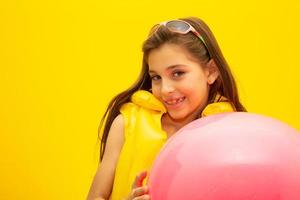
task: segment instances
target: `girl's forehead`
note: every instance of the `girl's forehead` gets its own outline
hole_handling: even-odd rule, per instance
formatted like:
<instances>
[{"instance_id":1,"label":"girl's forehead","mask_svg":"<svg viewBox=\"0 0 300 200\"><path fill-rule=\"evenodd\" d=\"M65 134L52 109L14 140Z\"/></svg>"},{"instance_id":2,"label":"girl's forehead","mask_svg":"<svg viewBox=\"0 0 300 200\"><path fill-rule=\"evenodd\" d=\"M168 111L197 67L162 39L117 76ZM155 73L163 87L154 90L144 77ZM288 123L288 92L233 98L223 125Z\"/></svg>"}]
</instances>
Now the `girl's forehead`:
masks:
<instances>
[{"instance_id":1,"label":"girl's forehead","mask_svg":"<svg viewBox=\"0 0 300 200\"><path fill-rule=\"evenodd\" d=\"M172 44L165 44L157 49L153 49L149 54L148 59L149 71L160 71L165 70L176 67L184 66L188 66L192 64L195 64L195 60L191 58L191 56L186 49L178 45Z\"/></svg>"},{"instance_id":2,"label":"girl's forehead","mask_svg":"<svg viewBox=\"0 0 300 200\"><path fill-rule=\"evenodd\" d=\"M171 71L175 69L185 69L189 68L189 66L184 64L174 64L176 65L165 66L167 67L162 67L158 69L156 69L156 70L149 67L149 73L153 73L163 71Z\"/></svg>"}]
</instances>

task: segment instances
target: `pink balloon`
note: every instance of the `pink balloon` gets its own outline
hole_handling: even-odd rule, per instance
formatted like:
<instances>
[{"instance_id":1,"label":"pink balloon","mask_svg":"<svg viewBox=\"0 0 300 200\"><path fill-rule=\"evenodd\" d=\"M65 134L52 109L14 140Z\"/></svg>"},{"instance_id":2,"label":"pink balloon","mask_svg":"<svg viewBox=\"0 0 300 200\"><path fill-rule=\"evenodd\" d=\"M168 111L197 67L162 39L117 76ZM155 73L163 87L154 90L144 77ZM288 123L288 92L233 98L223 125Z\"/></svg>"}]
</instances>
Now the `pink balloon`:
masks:
<instances>
[{"instance_id":1,"label":"pink balloon","mask_svg":"<svg viewBox=\"0 0 300 200\"><path fill-rule=\"evenodd\" d=\"M298 131L281 122L271 118L259 115L239 112L214 115L196 120L183 128L176 134L171 137L158 156L151 171L148 183L151 197L152 200L300 200L300 135Z\"/></svg>"}]
</instances>

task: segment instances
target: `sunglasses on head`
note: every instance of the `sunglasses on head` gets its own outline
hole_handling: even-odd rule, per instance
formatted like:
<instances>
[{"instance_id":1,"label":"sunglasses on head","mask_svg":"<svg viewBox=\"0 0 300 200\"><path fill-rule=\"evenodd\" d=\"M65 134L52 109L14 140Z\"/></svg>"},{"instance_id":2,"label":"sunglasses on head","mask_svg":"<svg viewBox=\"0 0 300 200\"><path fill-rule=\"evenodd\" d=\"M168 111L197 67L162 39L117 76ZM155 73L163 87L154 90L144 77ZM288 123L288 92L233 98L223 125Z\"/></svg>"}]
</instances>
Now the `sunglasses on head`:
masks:
<instances>
[{"instance_id":1,"label":"sunglasses on head","mask_svg":"<svg viewBox=\"0 0 300 200\"><path fill-rule=\"evenodd\" d=\"M166 21L159 24L160 25L162 25L168 28L169 31L181 34L186 34L190 32L191 32L200 39L200 40L204 45L210 57L210 54L208 50L208 47L206 43L203 38L198 31L196 31L194 27L189 23L185 21L181 20L169 20L171 21Z\"/></svg>"}]
</instances>

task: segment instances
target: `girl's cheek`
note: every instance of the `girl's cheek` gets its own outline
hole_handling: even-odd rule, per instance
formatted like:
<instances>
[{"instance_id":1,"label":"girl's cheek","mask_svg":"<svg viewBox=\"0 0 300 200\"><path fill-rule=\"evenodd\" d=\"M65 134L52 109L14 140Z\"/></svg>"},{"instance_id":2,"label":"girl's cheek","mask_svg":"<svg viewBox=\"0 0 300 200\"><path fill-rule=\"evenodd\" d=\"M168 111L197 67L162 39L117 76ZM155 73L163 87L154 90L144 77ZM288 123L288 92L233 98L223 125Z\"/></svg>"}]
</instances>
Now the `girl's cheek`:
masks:
<instances>
[{"instance_id":1,"label":"girl's cheek","mask_svg":"<svg viewBox=\"0 0 300 200\"><path fill-rule=\"evenodd\" d=\"M152 86L152 93L157 99L159 96L159 92L157 91L159 91L157 87Z\"/></svg>"}]
</instances>

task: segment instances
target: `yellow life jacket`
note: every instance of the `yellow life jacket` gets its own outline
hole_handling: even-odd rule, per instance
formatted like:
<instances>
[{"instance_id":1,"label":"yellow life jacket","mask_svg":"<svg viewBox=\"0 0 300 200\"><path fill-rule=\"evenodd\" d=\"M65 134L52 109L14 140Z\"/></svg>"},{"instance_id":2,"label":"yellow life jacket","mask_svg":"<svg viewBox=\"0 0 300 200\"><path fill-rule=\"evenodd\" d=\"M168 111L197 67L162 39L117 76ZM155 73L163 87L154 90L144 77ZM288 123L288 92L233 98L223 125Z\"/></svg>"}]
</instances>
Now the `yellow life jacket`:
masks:
<instances>
[{"instance_id":1,"label":"yellow life jacket","mask_svg":"<svg viewBox=\"0 0 300 200\"><path fill-rule=\"evenodd\" d=\"M161 117L166 111L164 105L149 92L143 90L139 90L134 93L131 98L131 102L125 104L121 107L120 111L123 116L125 124L125 140L120 154L115 173L113 188L110 198L112 200L121 200L126 198L130 194L132 185L137 174L144 170L149 171L157 155L167 139L167 135L161 126ZM207 105L203 111L201 116L207 116L213 114L224 112L231 112L235 110L229 102L225 102L226 98L218 96L215 98L224 102L217 102Z\"/></svg>"}]
</instances>

